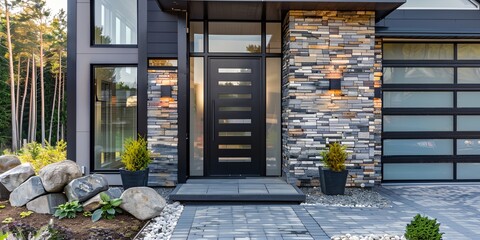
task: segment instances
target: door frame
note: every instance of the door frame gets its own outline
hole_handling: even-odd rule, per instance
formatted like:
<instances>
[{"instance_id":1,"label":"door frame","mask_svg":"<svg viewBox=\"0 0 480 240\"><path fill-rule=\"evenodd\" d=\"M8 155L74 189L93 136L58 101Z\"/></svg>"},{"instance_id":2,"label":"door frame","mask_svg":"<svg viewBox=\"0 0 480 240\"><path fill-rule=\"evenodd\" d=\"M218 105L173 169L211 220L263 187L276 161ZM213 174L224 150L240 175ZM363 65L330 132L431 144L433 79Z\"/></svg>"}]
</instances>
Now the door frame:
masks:
<instances>
[{"instance_id":1,"label":"door frame","mask_svg":"<svg viewBox=\"0 0 480 240\"><path fill-rule=\"evenodd\" d=\"M206 71L204 79L204 155L204 177L210 178L215 177L219 177L223 178L228 177L235 178L247 176L263 177L266 176L266 96L265 92L266 86L266 81L265 62L261 56L230 56L226 55L221 57L217 56L213 56L205 58L204 67ZM232 176L228 175L212 175L212 168L211 164L212 158L209 142L211 142L211 135L212 129L208 127L212 125L206 121L211 120L214 109L212 109L212 105L209 103L211 91L210 87L210 82L211 72L209 71L210 67L210 59L254 60L258 60L259 64L260 76L259 93L260 91L259 102L260 106L258 110L259 118L260 121L258 130L260 132L259 137L260 146L259 147L259 174L249 174Z\"/></svg>"}]
</instances>

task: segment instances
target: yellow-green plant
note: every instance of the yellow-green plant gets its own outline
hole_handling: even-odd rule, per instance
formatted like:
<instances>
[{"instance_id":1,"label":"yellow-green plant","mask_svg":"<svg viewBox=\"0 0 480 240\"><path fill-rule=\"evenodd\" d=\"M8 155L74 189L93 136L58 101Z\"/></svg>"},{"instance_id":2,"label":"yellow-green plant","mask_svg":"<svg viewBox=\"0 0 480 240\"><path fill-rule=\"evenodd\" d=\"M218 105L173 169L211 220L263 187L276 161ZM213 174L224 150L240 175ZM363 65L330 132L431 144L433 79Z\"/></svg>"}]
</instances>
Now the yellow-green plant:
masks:
<instances>
[{"instance_id":1,"label":"yellow-green plant","mask_svg":"<svg viewBox=\"0 0 480 240\"><path fill-rule=\"evenodd\" d=\"M151 162L151 152L147 148L147 142L144 138L139 135L136 140L131 138L125 140L124 146L124 150L121 155L121 160L124 164L126 170L131 171L136 171L143 170L147 168Z\"/></svg>"},{"instance_id":2,"label":"yellow-green plant","mask_svg":"<svg viewBox=\"0 0 480 240\"><path fill-rule=\"evenodd\" d=\"M2 223L7 224L11 223L15 220L11 217L9 217L5 218L2 222Z\"/></svg>"},{"instance_id":3,"label":"yellow-green plant","mask_svg":"<svg viewBox=\"0 0 480 240\"><path fill-rule=\"evenodd\" d=\"M34 170L38 173L41 168L49 164L65 160L66 158L66 148L67 144L63 141L59 141L56 146L52 146L47 142L44 148L40 143L35 142L29 143L25 145L21 148L17 154L16 154L22 163L29 163L33 166Z\"/></svg>"},{"instance_id":4,"label":"yellow-green plant","mask_svg":"<svg viewBox=\"0 0 480 240\"><path fill-rule=\"evenodd\" d=\"M4 209L6 206L5 205L1 205L0 203L0 209Z\"/></svg>"},{"instance_id":5,"label":"yellow-green plant","mask_svg":"<svg viewBox=\"0 0 480 240\"><path fill-rule=\"evenodd\" d=\"M347 147L336 142L328 145L328 150L324 151L321 152L322 160L324 164L325 167L335 172L340 172L346 169L345 161L347 160L348 154L346 151Z\"/></svg>"},{"instance_id":6,"label":"yellow-green plant","mask_svg":"<svg viewBox=\"0 0 480 240\"><path fill-rule=\"evenodd\" d=\"M21 218L24 218L29 217L32 213L33 215L33 211L24 211L20 213Z\"/></svg>"}]
</instances>

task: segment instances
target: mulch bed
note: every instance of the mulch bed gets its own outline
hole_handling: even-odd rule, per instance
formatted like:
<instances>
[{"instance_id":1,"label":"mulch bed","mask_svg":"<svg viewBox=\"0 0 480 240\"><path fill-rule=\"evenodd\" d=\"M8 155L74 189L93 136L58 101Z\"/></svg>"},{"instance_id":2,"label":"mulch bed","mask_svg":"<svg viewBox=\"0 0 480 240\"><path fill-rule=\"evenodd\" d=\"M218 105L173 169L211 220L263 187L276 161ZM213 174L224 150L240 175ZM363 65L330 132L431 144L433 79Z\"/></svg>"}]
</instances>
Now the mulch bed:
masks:
<instances>
[{"instance_id":1,"label":"mulch bed","mask_svg":"<svg viewBox=\"0 0 480 240\"><path fill-rule=\"evenodd\" d=\"M55 218L51 215L33 213L29 216L24 218L19 217L21 212L29 211L24 207L12 207L8 201L2 201L0 205L5 205L5 208L0 209L0 224L1 228L9 227L6 225L29 226L37 230L49 223L50 219L54 218L54 224L59 226L67 230L67 239L77 239L81 240L88 239L132 239L142 228L145 225L146 221L141 221L127 213L118 215L112 220L101 219L95 223L91 221L90 217L86 217L81 213L77 214L77 217L73 219L60 219ZM4 219L9 217L13 218L15 221L10 224L1 223Z\"/></svg>"}]
</instances>

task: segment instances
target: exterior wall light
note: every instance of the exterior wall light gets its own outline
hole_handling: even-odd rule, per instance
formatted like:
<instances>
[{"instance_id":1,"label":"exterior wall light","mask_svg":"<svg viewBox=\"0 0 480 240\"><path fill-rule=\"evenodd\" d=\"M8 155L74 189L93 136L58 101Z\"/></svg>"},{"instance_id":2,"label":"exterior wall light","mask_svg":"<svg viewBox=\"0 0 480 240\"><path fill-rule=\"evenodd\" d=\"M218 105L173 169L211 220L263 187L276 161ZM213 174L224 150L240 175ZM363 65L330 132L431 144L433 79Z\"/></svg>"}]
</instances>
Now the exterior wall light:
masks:
<instances>
[{"instance_id":1,"label":"exterior wall light","mask_svg":"<svg viewBox=\"0 0 480 240\"><path fill-rule=\"evenodd\" d=\"M329 82L329 90L341 90L341 80L339 79L330 79Z\"/></svg>"}]
</instances>

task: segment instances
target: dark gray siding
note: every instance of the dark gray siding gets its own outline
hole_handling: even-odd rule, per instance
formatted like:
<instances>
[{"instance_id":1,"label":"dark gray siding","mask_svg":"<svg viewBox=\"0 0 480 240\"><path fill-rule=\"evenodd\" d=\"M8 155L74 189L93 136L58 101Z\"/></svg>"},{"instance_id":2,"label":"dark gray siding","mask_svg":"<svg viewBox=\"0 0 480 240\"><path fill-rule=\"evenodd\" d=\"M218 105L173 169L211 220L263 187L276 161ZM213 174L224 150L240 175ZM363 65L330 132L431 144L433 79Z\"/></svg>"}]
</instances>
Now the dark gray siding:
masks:
<instances>
[{"instance_id":1,"label":"dark gray siding","mask_svg":"<svg viewBox=\"0 0 480 240\"><path fill-rule=\"evenodd\" d=\"M480 11L472 10L419 10L396 10L389 15L383 20L376 24L377 30L376 32L378 36L384 36L407 37L411 36L426 37L430 36L435 37L480 37Z\"/></svg>"},{"instance_id":2,"label":"dark gray siding","mask_svg":"<svg viewBox=\"0 0 480 240\"><path fill-rule=\"evenodd\" d=\"M174 14L163 12L160 9L156 0L148 0L148 9L147 20L148 18L147 33L148 57L177 57L177 16Z\"/></svg>"}]
</instances>

